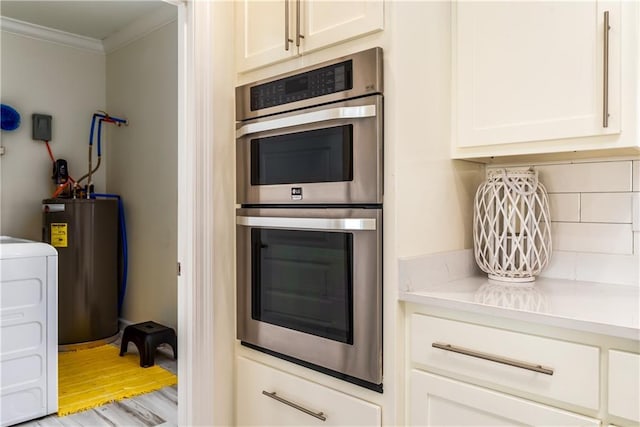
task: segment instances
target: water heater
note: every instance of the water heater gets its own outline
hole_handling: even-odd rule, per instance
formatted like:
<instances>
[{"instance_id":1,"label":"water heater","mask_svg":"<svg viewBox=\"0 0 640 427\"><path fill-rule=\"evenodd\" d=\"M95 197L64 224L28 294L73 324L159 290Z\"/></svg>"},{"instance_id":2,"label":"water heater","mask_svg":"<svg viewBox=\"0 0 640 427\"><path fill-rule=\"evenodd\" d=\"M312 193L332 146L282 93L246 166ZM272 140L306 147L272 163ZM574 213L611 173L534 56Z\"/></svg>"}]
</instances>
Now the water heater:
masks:
<instances>
[{"instance_id":1,"label":"water heater","mask_svg":"<svg viewBox=\"0 0 640 427\"><path fill-rule=\"evenodd\" d=\"M118 332L118 208L116 200L89 199L45 199L43 203L43 241L55 247L58 252L58 343L63 349L67 346L84 345L113 338Z\"/></svg>"}]
</instances>

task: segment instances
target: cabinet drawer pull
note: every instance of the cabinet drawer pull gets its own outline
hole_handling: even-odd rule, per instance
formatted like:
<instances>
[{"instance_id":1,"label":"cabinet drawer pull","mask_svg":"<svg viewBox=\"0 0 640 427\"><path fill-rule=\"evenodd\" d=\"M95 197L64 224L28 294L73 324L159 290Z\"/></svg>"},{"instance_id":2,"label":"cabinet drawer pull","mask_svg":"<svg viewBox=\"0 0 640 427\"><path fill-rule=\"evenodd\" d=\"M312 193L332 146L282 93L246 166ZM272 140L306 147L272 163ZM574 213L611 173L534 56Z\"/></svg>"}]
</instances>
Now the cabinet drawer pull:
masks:
<instances>
[{"instance_id":1,"label":"cabinet drawer pull","mask_svg":"<svg viewBox=\"0 0 640 427\"><path fill-rule=\"evenodd\" d=\"M314 412L297 404L276 395L276 392L268 392L263 389L262 394L276 400L277 401L296 409L306 414L314 417L322 421L326 421L327 418L324 416L323 412Z\"/></svg>"},{"instance_id":2,"label":"cabinet drawer pull","mask_svg":"<svg viewBox=\"0 0 640 427\"><path fill-rule=\"evenodd\" d=\"M443 343L436 342L432 343L432 347L465 355L491 361L516 367L548 375L553 375L554 372L552 368L544 367L540 365L515 360L493 355Z\"/></svg>"},{"instance_id":3,"label":"cabinet drawer pull","mask_svg":"<svg viewBox=\"0 0 640 427\"><path fill-rule=\"evenodd\" d=\"M603 63L603 127L608 128L609 113L608 109L609 93L609 77L608 79L609 71L609 33L610 29L609 20L609 11L604 11L604 24Z\"/></svg>"}]
</instances>

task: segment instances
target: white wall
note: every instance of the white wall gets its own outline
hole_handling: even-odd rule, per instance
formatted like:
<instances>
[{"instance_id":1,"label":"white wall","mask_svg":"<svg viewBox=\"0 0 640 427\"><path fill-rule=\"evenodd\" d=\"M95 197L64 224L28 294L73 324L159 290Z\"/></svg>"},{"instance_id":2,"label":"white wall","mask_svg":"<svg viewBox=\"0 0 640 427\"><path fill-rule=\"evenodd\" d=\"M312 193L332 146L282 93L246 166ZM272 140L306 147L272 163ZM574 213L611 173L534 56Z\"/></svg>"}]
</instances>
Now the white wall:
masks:
<instances>
[{"instance_id":1,"label":"white wall","mask_svg":"<svg viewBox=\"0 0 640 427\"><path fill-rule=\"evenodd\" d=\"M107 191L122 196L125 208L129 248L129 276L122 317L128 321L137 322L151 320L175 328L177 324L177 292L176 288L177 244L177 130L178 113L177 99L177 23L174 21L107 55L106 65L107 108L111 114L128 118L129 126L109 129Z\"/></svg>"},{"instance_id":2,"label":"white wall","mask_svg":"<svg viewBox=\"0 0 640 427\"><path fill-rule=\"evenodd\" d=\"M393 80L393 92L387 94L395 100L392 111L388 110L386 126L391 126L392 133L385 144L392 144L395 156L397 257L406 257L472 247L472 209L475 190L483 177L483 165L450 159L451 56L450 51L450 2L401 2L394 4L397 14L392 30L393 48L393 62L385 72L385 84Z\"/></svg>"},{"instance_id":3,"label":"white wall","mask_svg":"<svg viewBox=\"0 0 640 427\"><path fill-rule=\"evenodd\" d=\"M1 36L1 102L13 106L21 115L21 127L13 132L2 131L2 144L6 149L6 154L0 158L1 178L0 234L38 240L42 237L41 200L51 196L55 188L51 180L52 166L44 143L31 140L31 116L34 112L53 116L51 149L56 157L67 159L71 176L77 179L88 171L87 155L91 118L94 111L105 109L105 58L103 54L64 46L2 31ZM96 175L94 181L97 191L104 191L106 169L103 165Z\"/></svg>"}]
</instances>

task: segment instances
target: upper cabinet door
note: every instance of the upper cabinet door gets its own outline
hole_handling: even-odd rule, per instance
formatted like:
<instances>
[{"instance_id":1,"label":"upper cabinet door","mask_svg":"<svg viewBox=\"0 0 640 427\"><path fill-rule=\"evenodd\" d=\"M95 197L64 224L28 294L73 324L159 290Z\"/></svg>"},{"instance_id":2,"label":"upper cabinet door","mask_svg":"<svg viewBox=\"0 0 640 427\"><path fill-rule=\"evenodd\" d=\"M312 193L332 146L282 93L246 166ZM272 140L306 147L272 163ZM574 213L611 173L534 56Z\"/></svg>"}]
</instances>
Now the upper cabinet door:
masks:
<instances>
[{"instance_id":1,"label":"upper cabinet door","mask_svg":"<svg viewBox=\"0 0 640 427\"><path fill-rule=\"evenodd\" d=\"M277 1L251 0L236 0L236 23L235 28L237 44L236 51L236 67L238 72L244 72L281 61L289 58L375 32L383 29L384 17L383 0L361 0L357 1L347 0L281 0Z\"/></svg>"},{"instance_id":2,"label":"upper cabinet door","mask_svg":"<svg viewBox=\"0 0 640 427\"><path fill-rule=\"evenodd\" d=\"M381 30L384 26L384 6L382 0L339 1L295 0L300 11L300 33L303 37L300 41L301 51L308 52L334 44Z\"/></svg>"},{"instance_id":3,"label":"upper cabinet door","mask_svg":"<svg viewBox=\"0 0 640 427\"><path fill-rule=\"evenodd\" d=\"M295 1L288 0L268 1L244 0L237 0L235 4L236 34L237 39L236 54L236 64L238 71L244 71L256 68L270 63L274 63L297 55L297 50L294 42L287 40L293 40L295 35L294 19L295 15Z\"/></svg>"},{"instance_id":4,"label":"upper cabinet door","mask_svg":"<svg viewBox=\"0 0 640 427\"><path fill-rule=\"evenodd\" d=\"M529 1L485 2L458 1L453 7L453 65L454 105L453 122L455 143L459 147L469 147L611 134L620 132L620 1L537 2ZM605 19L609 20L609 31L605 30ZM608 123L603 122L608 107Z\"/></svg>"}]
</instances>

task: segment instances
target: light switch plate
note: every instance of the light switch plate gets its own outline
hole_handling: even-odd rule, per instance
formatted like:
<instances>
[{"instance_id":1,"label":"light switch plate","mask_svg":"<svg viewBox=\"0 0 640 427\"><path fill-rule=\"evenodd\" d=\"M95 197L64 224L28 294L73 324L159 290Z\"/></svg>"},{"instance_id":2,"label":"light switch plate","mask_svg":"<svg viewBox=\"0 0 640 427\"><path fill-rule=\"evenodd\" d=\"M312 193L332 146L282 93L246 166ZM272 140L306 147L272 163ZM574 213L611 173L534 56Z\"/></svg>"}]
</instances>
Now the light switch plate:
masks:
<instances>
[{"instance_id":1,"label":"light switch plate","mask_svg":"<svg viewBox=\"0 0 640 427\"><path fill-rule=\"evenodd\" d=\"M32 116L32 140L51 141L52 137L52 116L43 114L34 113Z\"/></svg>"}]
</instances>

